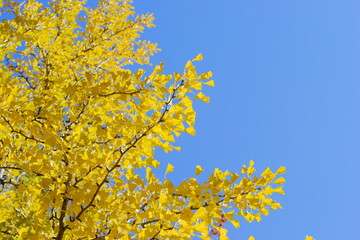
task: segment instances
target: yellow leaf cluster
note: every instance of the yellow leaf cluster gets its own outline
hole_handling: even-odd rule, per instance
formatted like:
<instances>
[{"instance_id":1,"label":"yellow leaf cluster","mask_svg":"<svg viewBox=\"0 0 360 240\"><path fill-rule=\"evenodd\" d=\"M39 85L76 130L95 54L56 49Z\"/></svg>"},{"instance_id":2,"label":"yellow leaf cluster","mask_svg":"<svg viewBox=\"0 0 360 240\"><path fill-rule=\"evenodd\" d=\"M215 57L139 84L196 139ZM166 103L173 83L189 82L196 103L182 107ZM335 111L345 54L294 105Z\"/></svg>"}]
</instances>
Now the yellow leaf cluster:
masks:
<instances>
[{"instance_id":1,"label":"yellow leaf cluster","mask_svg":"<svg viewBox=\"0 0 360 240\"><path fill-rule=\"evenodd\" d=\"M176 186L170 181L159 179L153 170L161 165L154 157L155 148L160 148L166 152L181 149L172 144L181 133L195 134L195 112L193 108L193 100L211 101L202 93L203 85L214 86L211 72L198 74L193 62L203 60L201 53L186 64L182 73L164 74L164 64L155 65L148 74L143 69L129 70L129 65L150 65L150 57L158 51L157 44L138 39L145 28L154 26L152 14L137 15L128 0L100 0L95 8L85 6L86 1L70 0L53 0L46 6L35 0L20 3L10 0L0 1L1 12L13 15L0 23L0 198L0 239L189 239L195 235L209 240L209 229L217 227L220 220L225 219L238 228L239 224L238 216L242 216L248 221L259 220L271 210L282 207L269 197L274 193L283 193L281 186L271 187L285 183L285 179L277 176L285 172L285 168L281 167L274 173L268 168L258 177L254 176L254 161L242 168L242 175L216 169L205 182L200 183L196 178L188 178ZM220 239L226 239L227 229L219 229ZM200 166L196 166L195 177L204 171ZM174 172L174 168L170 163L166 169L166 173Z\"/></svg>"}]
</instances>

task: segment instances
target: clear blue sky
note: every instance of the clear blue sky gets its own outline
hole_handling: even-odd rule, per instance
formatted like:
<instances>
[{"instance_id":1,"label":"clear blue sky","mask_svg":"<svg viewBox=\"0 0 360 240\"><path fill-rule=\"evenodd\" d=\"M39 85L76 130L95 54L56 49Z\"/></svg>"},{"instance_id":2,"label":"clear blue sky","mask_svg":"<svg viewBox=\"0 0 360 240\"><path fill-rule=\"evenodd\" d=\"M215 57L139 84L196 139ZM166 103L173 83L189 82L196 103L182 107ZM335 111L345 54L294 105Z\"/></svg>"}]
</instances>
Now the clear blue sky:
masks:
<instances>
[{"instance_id":1,"label":"clear blue sky","mask_svg":"<svg viewBox=\"0 0 360 240\"><path fill-rule=\"evenodd\" d=\"M162 0L134 0L135 8L142 13L151 12L155 14L156 28L146 31L142 38L159 43L162 52L152 59L154 63L165 62L167 72L180 71L187 60L202 52L205 58L197 67L202 71L213 70L216 86L205 91L211 98L211 104L199 103L195 105L198 115L196 126L197 136L182 136L177 143L183 150L165 155L159 154L165 168L168 161L175 166L175 172L169 174L168 178L178 180L192 176L196 164L202 165L208 174L216 167L226 170L237 171L252 158L260 171L269 166L275 169L282 164L289 170L285 175L288 181L285 185L286 195L277 198L285 209L272 212L259 223L248 224L242 221L240 230L230 229L230 238L236 240L246 239L251 234L258 240L302 240L306 234L314 236L318 240L360 239L359 217L360 213L360 147L360 2L345 0L231 0L227 1L199 0L168 1Z\"/></svg>"}]
</instances>

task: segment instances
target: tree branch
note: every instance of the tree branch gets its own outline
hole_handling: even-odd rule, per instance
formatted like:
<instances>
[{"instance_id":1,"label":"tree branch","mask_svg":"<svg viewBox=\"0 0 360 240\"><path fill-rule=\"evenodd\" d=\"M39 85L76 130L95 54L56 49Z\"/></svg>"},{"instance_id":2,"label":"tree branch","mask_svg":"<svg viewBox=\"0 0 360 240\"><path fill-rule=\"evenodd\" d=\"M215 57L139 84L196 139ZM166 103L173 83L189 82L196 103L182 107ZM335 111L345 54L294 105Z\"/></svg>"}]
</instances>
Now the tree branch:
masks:
<instances>
[{"instance_id":1,"label":"tree branch","mask_svg":"<svg viewBox=\"0 0 360 240\"><path fill-rule=\"evenodd\" d=\"M138 90L130 92L116 91L111 93L105 94L99 94L100 97L106 97L119 94L124 94L129 95L131 96L140 92L141 92L141 89L138 89Z\"/></svg>"},{"instance_id":2,"label":"tree branch","mask_svg":"<svg viewBox=\"0 0 360 240\"><path fill-rule=\"evenodd\" d=\"M11 132L18 134L24 137L26 139L24 140L30 139L38 143L44 143L46 142L37 139L33 136L28 136L25 134L20 130L19 131L14 129L14 128L9 121L10 120L7 120L2 114L1 118L2 117L4 121L8 124L11 129Z\"/></svg>"},{"instance_id":3,"label":"tree branch","mask_svg":"<svg viewBox=\"0 0 360 240\"><path fill-rule=\"evenodd\" d=\"M164 110L160 117L155 123L155 124L150 125L146 130L137 137L135 137L126 144L125 146L129 144L131 144L123 151L121 151L121 147L114 151L114 153L118 151L120 151L120 155L116 162L114 164L108 171L100 183L96 183L97 187L88 204L80 210L80 211L72 221L75 221L75 219L79 220L83 213L87 211L93 204L97 195L101 188L107 180L108 177L110 173L120 166L119 164L121 160L129 150L135 147L136 143L140 141L143 137L147 135L148 132L158 124L162 122L164 118L166 113L170 110L170 105L172 100L176 97L176 93L179 88L183 86L184 86L185 81L183 79L178 86L174 88L172 93L168 100L165 103Z\"/></svg>"},{"instance_id":4,"label":"tree branch","mask_svg":"<svg viewBox=\"0 0 360 240\"><path fill-rule=\"evenodd\" d=\"M58 240L62 240L65 232L69 227L68 225L65 225L64 220L66 215L66 211L68 206L69 198L65 195L67 195L68 187L72 177L72 173L71 175L69 172L67 181L64 184L66 185L66 189L64 194L63 199L59 221L59 228L57 237L54 239Z\"/></svg>"}]
</instances>

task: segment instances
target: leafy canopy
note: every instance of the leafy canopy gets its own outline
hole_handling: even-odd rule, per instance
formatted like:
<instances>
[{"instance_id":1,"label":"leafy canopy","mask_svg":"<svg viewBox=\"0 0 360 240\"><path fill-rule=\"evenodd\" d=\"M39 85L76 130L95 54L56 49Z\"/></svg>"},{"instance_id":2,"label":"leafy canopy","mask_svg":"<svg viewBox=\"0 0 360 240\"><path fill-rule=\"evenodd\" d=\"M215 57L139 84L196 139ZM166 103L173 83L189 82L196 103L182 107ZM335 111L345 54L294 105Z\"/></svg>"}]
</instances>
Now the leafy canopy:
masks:
<instances>
[{"instance_id":1,"label":"leafy canopy","mask_svg":"<svg viewBox=\"0 0 360 240\"><path fill-rule=\"evenodd\" d=\"M193 61L202 60L201 54L186 63L183 73L163 74L164 64L154 66L152 72L145 74L145 70L130 71L129 65L148 65L150 57L158 51L157 45L147 41L139 40L140 34L146 27L154 27L152 14L136 15L130 0L100 0L95 8L85 7L85 1L71 0L52 0L45 6L35 0L22 2L6 0L0 2L2 15L5 20L0 23L0 196L0 239L189 239L195 236L205 239L218 238L227 239L223 222L228 221L238 228L239 223L235 215L244 217L247 221L260 220L262 215L267 215L270 209L279 209L281 205L270 198L273 193L284 193L280 185L286 181L277 175L285 172L284 166L273 172L268 168L258 177L254 176L255 171L252 160L248 166L243 166L241 174L215 169L206 182L200 184L195 177L187 179L177 186L168 180L161 181L152 171L161 164L154 158L154 149L160 146L165 152L180 148L173 146L174 139L184 132L194 135L195 112L191 104L195 98L209 103L209 98L202 93L203 84L214 86L211 72L198 74ZM196 166L195 175L202 173L202 167ZM174 171L173 166L169 165L166 172ZM140 174L138 169L143 169L146 174Z\"/></svg>"}]
</instances>

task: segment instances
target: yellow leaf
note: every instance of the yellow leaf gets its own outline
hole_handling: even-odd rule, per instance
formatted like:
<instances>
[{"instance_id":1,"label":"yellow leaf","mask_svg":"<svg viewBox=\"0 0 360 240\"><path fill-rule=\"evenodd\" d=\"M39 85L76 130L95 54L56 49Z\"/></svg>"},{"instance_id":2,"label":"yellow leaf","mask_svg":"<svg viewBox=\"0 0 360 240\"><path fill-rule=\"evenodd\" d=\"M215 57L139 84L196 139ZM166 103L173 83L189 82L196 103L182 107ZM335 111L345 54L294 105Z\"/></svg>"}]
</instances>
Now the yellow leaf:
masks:
<instances>
[{"instance_id":1,"label":"yellow leaf","mask_svg":"<svg viewBox=\"0 0 360 240\"><path fill-rule=\"evenodd\" d=\"M249 167L255 166L253 165L255 164L253 160L250 160L249 165Z\"/></svg>"},{"instance_id":2,"label":"yellow leaf","mask_svg":"<svg viewBox=\"0 0 360 240\"><path fill-rule=\"evenodd\" d=\"M274 176L275 178L275 175L274 175L269 167L268 167L262 172L261 176L264 177Z\"/></svg>"},{"instance_id":3,"label":"yellow leaf","mask_svg":"<svg viewBox=\"0 0 360 240\"><path fill-rule=\"evenodd\" d=\"M247 173L249 177L257 170L253 167L251 166L247 168Z\"/></svg>"},{"instance_id":4,"label":"yellow leaf","mask_svg":"<svg viewBox=\"0 0 360 240\"><path fill-rule=\"evenodd\" d=\"M191 135L195 135L196 134L196 130L192 127L188 127L190 128L186 128L185 131L187 133Z\"/></svg>"},{"instance_id":5,"label":"yellow leaf","mask_svg":"<svg viewBox=\"0 0 360 240\"><path fill-rule=\"evenodd\" d=\"M286 172L286 168L282 166L280 166L276 172L276 174L281 174Z\"/></svg>"},{"instance_id":6,"label":"yellow leaf","mask_svg":"<svg viewBox=\"0 0 360 240\"><path fill-rule=\"evenodd\" d=\"M203 57L201 53L197 55L192 61L199 61L203 60Z\"/></svg>"},{"instance_id":7,"label":"yellow leaf","mask_svg":"<svg viewBox=\"0 0 360 240\"><path fill-rule=\"evenodd\" d=\"M194 98L195 99L199 99L207 103L211 102L210 101L210 98L206 96L201 92L197 94Z\"/></svg>"},{"instance_id":8,"label":"yellow leaf","mask_svg":"<svg viewBox=\"0 0 360 240\"><path fill-rule=\"evenodd\" d=\"M179 81L182 77L182 75L178 73L174 73L174 77L175 81Z\"/></svg>"},{"instance_id":9,"label":"yellow leaf","mask_svg":"<svg viewBox=\"0 0 360 240\"><path fill-rule=\"evenodd\" d=\"M230 220L230 224L231 222L233 226L238 229L240 226L240 222L237 220L232 220L234 221Z\"/></svg>"},{"instance_id":10,"label":"yellow leaf","mask_svg":"<svg viewBox=\"0 0 360 240\"><path fill-rule=\"evenodd\" d=\"M252 236L251 236L247 239L250 240L254 240L256 239Z\"/></svg>"},{"instance_id":11,"label":"yellow leaf","mask_svg":"<svg viewBox=\"0 0 360 240\"><path fill-rule=\"evenodd\" d=\"M210 71L205 73L204 73L199 76L198 79L202 79L203 80L208 79L212 77L212 72Z\"/></svg>"},{"instance_id":12,"label":"yellow leaf","mask_svg":"<svg viewBox=\"0 0 360 240\"><path fill-rule=\"evenodd\" d=\"M194 230L195 231L201 233L207 233L208 231L208 227L206 223L204 222L199 223L201 224L197 224L192 227Z\"/></svg>"},{"instance_id":13,"label":"yellow leaf","mask_svg":"<svg viewBox=\"0 0 360 240\"><path fill-rule=\"evenodd\" d=\"M214 87L215 85L214 80L210 80L210 81L203 83L206 85Z\"/></svg>"},{"instance_id":14,"label":"yellow leaf","mask_svg":"<svg viewBox=\"0 0 360 240\"><path fill-rule=\"evenodd\" d=\"M193 66L191 62L189 61L188 61L185 66L185 70L188 70L193 68Z\"/></svg>"},{"instance_id":15,"label":"yellow leaf","mask_svg":"<svg viewBox=\"0 0 360 240\"><path fill-rule=\"evenodd\" d=\"M306 236L305 240L316 240L314 238L310 236Z\"/></svg>"},{"instance_id":16,"label":"yellow leaf","mask_svg":"<svg viewBox=\"0 0 360 240\"><path fill-rule=\"evenodd\" d=\"M220 240L230 240L228 236L226 235L225 235L228 231L228 230L224 228L220 228L219 230L220 234Z\"/></svg>"},{"instance_id":17,"label":"yellow leaf","mask_svg":"<svg viewBox=\"0 0 360 240\"><path fill-rule=\"evenodd\" d=\"M190 222L193 215L193 213L191 209L187 208L185 208L180 215L180 219L181 219L187 222Z\"/></svg>"},{"instance_id":18,"label":"yellow leaf","mask_svg":"<svg viewBox=\"0 0 360 240\"><path fill-rule=\"evenodd\" d=\"M146 167L146 178L149 182L151 180L152 176L153 175L151 171L153 170L149 167Z\"/></svg>"},{"instance_id":19,"label":"yellow leaf","mask_svg":"<svg viewBox=\"0 0 360 240\"><path fill-rule=\"evenodd\" d=\"M28 229L29 228L23 227L21 228L20 228L18 232L19 236L24 236L24 233L26 233Z\"/></svg>"},{"instance_id":20,"label":"yellow leaf","mask_svg":"<svg viewBox=\"0 0 360 240\"><path fill-rule=\"evenodd\" d=\"M285 178L283 177L281 177L272 182L275 184L282 184L286 182Z\"/></svg>"},{"instance_id":21,"label":"yellow leaf","mask_svg":"<svg viewBox=\"0 0 360 240\"><path fill-rule=\"evenodd\" d=\"M174 168L174 166L169 163L168 164L166 170L165 174L166 173L173 172Z\"/></svg>"},{"instance_id":22,"label":"yellow leaf","mask_svg":"<svg viewBox=\"0 0 360 240\"><path fill-rule=\"evenodd\" d=\"M196 170L195 174L196 176L202 173L203 171L202 167L198 165L196 166Z\"/></svg>"},{"instance_id":23,"label":"yellow leaf","mask_svg":"<svg viewBox=\"0 0 360 240\"><path fill-rule=\"evenodd\" d=\"M166 194L160 194L159 201L160 204L164 204L164 203L168 202L168 198Z\"/></svg>"},{"instance_id":24,"label":"yellow leaf","mask_svg":"<svg viewBox=\"0 0 360 240\"><path fill-rule=\"evenodd\" d=\"M195 83L191 85L191 88L198 90L202 90L202 83L200 82L195 82Z\"/></svg>"},{"instance_id":25,"label":"yellow leaf","mask_svg":"<svg viewBox=\"0 0 360 240\"><path fill-rule=\"evenodd\" d=\"M200 207L196 212L193 217L195 219L202 219L202 220L208 217L208 213L205 207Z\"/></svg>"},{"instance_id":26,"label":"yellow leaf","mask_svg":"<svg viewBox=\"0 0 360 240\"><path fill-rule=\"evenodd\" d=\"M283 191L283 187L281 186L272 190L274 191L272 192L278 193L283 195L286 193Z\"/></svg>"}]
</instances>

